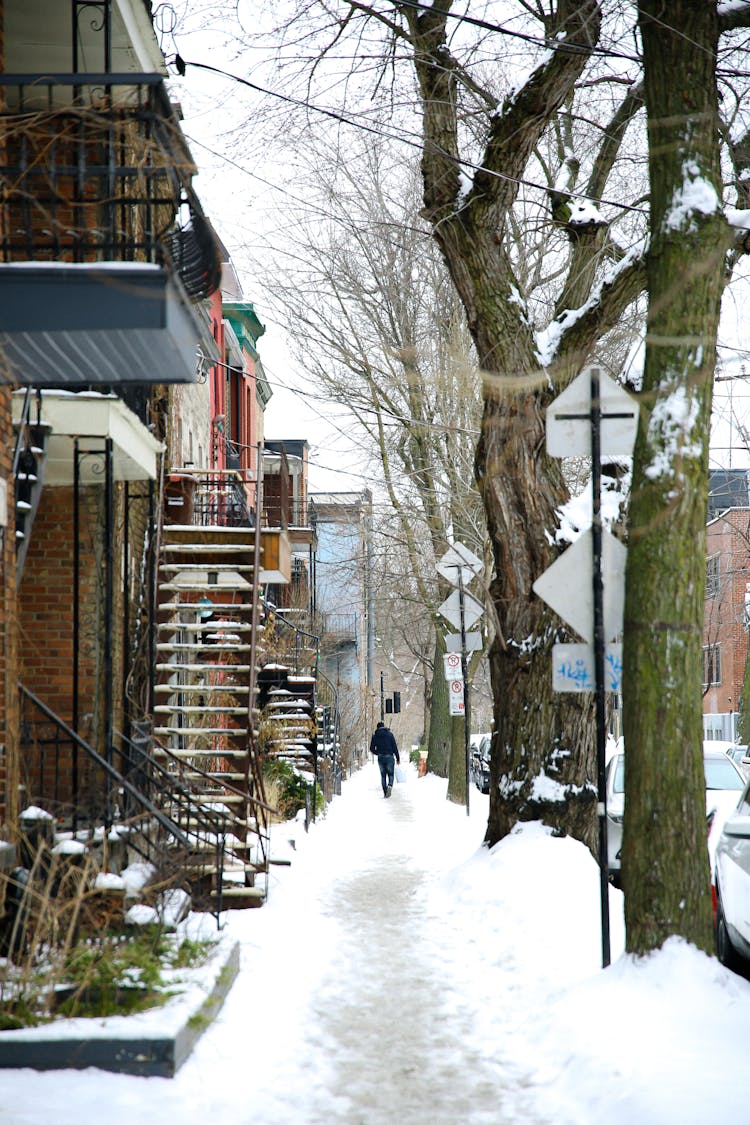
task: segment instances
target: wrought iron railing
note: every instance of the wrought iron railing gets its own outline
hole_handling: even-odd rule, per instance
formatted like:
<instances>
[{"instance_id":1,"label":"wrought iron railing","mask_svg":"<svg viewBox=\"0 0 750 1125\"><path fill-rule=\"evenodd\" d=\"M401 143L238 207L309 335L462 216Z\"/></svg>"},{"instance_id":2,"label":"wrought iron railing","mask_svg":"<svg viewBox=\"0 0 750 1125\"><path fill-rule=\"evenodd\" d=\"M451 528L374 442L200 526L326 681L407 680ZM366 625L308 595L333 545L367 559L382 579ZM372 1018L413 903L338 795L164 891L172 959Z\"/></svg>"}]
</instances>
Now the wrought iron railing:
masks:
<instances>
[{"instance_id":1,"label":"wrought iron railing","mask_svg":"<svg viewBox=\"0 0 750 1125\"><path fill-rule=\"evenodd\" d=\"M271 528L281 527L285 529L293 527L300 528L307 528L311 527L310 518L310 507L306 501L290 500L285 502L276 497L265 497L263 505L264 526Z\"/></svg>"},{"instance_id":2,"label":"wrought iron railing","mask_svg":"<svg viewBox=\"0 0 750 1125\"><path fill-rule=\"evenodd\" d=\"M38 261L171 263L192 298L209 296L220 284L220 257L213 235L191 186L194 165L162 80L159 74L0 74L0 179L5 221L0 228L0 262Z\"/></svg>"},{"instance_id":3,"label":"wrought iron railing","mask_svg":"<svg viewBox=\"0 0 750 1125\"><path fill-rule=\"evenodd\" d=\"M323 637L328 637L339 643L351 642L356 643L358 636L358 614L351 613L323 613L319 614Z\"/></svg>"},{"instance_id":4,"label":"wrought iron railing","mask_svg":"<svg viewBox=\"0 0 750 1125\"><path fill-rule=\"evenodd\" d=\"M108 758L102 756L24 685L19 684L21 710L22 774L21 780L26 805L40 806L56 818L59 824L75 833L92 834L118 825L126 836L128 847L165 874L165 860L169 854L169 878L195 891L194 907L208 906L218 921L222 909L223 871L228 819L217 811L202 807L193 791L181 779L151 760L144 746L123 737L123 770L118 770ZM213 879L214 895L206 895L207 867Z\"/></svg>"},{"instance_id":5,"label":"wrought iron railing","mask_svg":"<svg viewBox=\"0 0 750 1125\"><path fill-rule=\"evenodd\" d=\"M273 632L276 634L275 640L280 647L280 654L294 669L295 674L308 673L317 676L319 667L320 645L319 635L303 628L292 620L288 619L285 614L275 607L267 605L266 634L266 648L272 648L274 644Z\"/></svg>"},{"instance_id":6,"label":"wrought iron railing","mask_svg":"<svg viewBox=\"0 0 750 1125\"><path fill-rule=\"evenodd\" d=\"M176 521L197 526L240 527L256 527L256 510L248 501L246 483L242 473L232 470L205 471L182 468L171 473L167 494L167 505L178 503L180 510L175 516Z\"/></svg>"}]
</instances>

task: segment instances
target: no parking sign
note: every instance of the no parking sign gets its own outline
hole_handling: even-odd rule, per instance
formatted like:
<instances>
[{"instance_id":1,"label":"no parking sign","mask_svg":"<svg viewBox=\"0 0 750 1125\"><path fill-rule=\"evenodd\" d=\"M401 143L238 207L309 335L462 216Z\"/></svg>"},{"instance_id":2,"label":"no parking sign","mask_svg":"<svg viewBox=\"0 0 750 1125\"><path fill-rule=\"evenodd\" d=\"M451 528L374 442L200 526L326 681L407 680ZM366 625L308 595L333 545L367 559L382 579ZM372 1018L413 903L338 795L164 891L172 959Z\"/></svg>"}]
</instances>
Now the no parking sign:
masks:
<instances>
[{"instance_id":1,"label":"no parking sign","mask_svg":"<svg viewBox=\"0 0 750 1125\"><path fill-rule=\"evenodd\" d=\"M463 679L453 679L449 681L449 715L463 715L465 712L464 683Z\"/></svg>"}]
</instances>

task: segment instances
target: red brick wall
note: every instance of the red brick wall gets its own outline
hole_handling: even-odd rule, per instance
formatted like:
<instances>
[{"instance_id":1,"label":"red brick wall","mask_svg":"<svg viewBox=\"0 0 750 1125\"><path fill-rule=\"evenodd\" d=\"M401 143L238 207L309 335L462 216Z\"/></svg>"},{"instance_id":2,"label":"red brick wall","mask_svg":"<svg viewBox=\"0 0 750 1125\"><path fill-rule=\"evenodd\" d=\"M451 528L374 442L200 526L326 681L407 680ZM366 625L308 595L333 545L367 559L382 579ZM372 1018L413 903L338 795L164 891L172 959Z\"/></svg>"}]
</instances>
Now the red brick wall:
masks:
<instances>
[{"instance_id":1,"label":"red brick wall","mask_svg":"<svg viewBox=\"0 0 750 1125\"><path fill-rule=\"evenodd\" d=\"M16 601L16 553L14 529L12 463L14 447L14 434L11 417L11 388L0 388L0 478L8 483L8 526L0 532L0 559L2 566L2 577L0 583L0 696L0 830L12 839L15 835L17 824L18 753L17 749L18 707L16 664L17 638Z\"/></svg>"},{"instance_id":2,"label":"red brick wall","mask_svg":"<svg viewBox=\"0 0 750 1125\"><path fill-rule=\"evenodd\" d=\"M732 712L738 708L748 650L748 633L744 626L744 611L746 587L750 579L750 511L743 509L733 509L707 526L707 557L719 555L719 588L716 596L706 598L705 609L703 645L721 644L721 684L708 687L704 695L703 714Z\"/></svg>"},{"instance_id":3,"label":"red brick wall","mask_svg":"<svg viewBox=\"0 0 750 1125\"><path fill-rule=\"evenodd\" d=\"M21 634L20 677L22 683L69 725L73 720L74 646L74 551L72 487L45 487L34 523L19 596L19 617ZM81 490L79 550L79 690L78 733L101 751L97 685L101 633L99 591L103 582L97 550L101 551L101 487ZM53 763L51 751L47 751L44 783L40 777L40 753L33 746L23 748L22 782L28 785L21 798L36 803L51 797L52 770L58 771L58 799L67 800L70 794L71 751L66 746L59 760Z\"/></svg>"}]
</instances>

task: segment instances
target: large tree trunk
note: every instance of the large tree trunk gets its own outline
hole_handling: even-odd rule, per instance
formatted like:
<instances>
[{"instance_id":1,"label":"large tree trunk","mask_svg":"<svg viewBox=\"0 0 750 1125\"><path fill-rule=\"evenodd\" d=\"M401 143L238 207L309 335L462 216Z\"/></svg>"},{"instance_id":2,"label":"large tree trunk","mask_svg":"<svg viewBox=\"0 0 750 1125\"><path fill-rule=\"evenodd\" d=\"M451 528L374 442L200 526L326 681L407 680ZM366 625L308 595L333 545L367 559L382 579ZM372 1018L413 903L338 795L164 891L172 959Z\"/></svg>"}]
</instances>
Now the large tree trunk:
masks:
<instances>
[{"instance_id":1,"label":"large tree trunk","mask_svg":"<svg viewBox=\"0 0 750 1125\"><path fill-rule=\"evenodd\" d=\"M716 4L679 0L671 4L666 25L662 0L639 0L639 16L644 52L651 194L651 239L647 262L649 297L648 330L639 433L635 456L626 592L623 714L627 769L622 868L626 902L627 949L638 954L659 947L671 934L679 934L703 948L711 948L711 923L705 821L705 792L702 757L701 657L705 570L705 529L708 489L708 440L718 318L728 237L721 207L715 67L718 32Z\"/></svg>"},{"instance_id":2,"label":"large tree trunk","mask_svg":"<svg viewBox=\"0 0 750 1125\"><path fill-rule=\"evenodd\" d=\"M465 721L462 716L452 716L451 721L451 735L450 758L448 778L447 797L452 802L463 805L466 801L466 758Z\"/></svg>"},{"instance_id":3,"label":"large tree trunk","mask_svg":"<svg viewBox=\"0 0 750 1125\"><path fill-rule=\"evenodd\" d=\"M467 314L467 320L486 379L483 427L476 458L476 470L493 548L496 576L491 589L497 639L490 655L494 702L494 733L487 843L494 844L519 820L539 819L594 846L596 837L595 798L591 701L552 694L550 649L555 630L550 616L531 590L532 584L557 555L550 541L556 525L555 509L567 497L559 466L544 455L543 403L546 390L539 390L539 364L532 332L500 234L515 199L519 175L545 127L570 92L599 33L600 13L596 0L575 4L562 0L549 17L548 35L575 45L573 50L559 50L530 77L523 90L493 115L481 169L475 173L469 196L461 196L455 107L457 75L447 45L444 8L427 8L418 16L407 10L423 107L425 143L422 155L425 211Z\"/></svg>"},{"instance_id":4,"label":"large tree trunk","mask_svg":"<svg viewBox=\"0 0 750 1125\"><path fill-rule=\"evenodd\" d=\"M543 425L539 410L530 396L522 404L487 400L483 433L477 453L477 465L495 557L495 578L491 591L498 618L496 639L489 654L494 704L494 724L487 841L490 845L504 837L518 820L539 819L596 849L596 769L592 726L593 715L591 695L556 695L552 692L551 649L557 630L542 602L532 593L531 586L557 556L544 532L555 527L554 507L565 497L556 466L545 457Z\"/></svg>"}]
</instances>

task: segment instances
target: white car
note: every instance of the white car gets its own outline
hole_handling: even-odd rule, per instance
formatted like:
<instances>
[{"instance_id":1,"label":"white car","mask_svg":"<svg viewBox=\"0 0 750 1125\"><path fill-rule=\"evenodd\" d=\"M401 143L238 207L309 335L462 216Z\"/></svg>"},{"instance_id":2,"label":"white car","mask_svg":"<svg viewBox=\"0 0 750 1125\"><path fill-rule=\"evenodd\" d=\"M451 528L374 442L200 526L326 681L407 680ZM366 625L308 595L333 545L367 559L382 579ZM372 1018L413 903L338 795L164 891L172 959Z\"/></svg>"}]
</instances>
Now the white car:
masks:
<instances>
[{"instance_id":1,"label":"white car","mask_svg":"<svg viewBox=\"0 0 750 1125\"><path fill-rule=\"evenodd\" d=\"M713 871L715 848L724 823L734 810L745 782L744 776L723 750L711 748L709 743L704 745L704 770L706 789L707 836L710 866ZM608 867L610 877L615 885L619 883L621 864L622 831L625 791L624 786L625 756L623 752L613 755L608 764L606 778Z\"/></svg>"},{"instance_id":2,"label":"white car","mask_svg":"<svg viewBox=\"0 0 750 1125\"><path fill-rule=\"evenodd\" d=\"M729 968L747 971L750 967L750 782L748 782L732 815L727 818L717 842L714 867L715 927L717 954L721 962Z\"/></svg>"}]
</instances>

